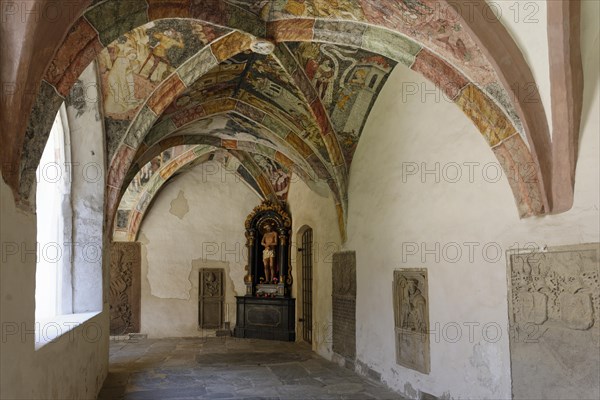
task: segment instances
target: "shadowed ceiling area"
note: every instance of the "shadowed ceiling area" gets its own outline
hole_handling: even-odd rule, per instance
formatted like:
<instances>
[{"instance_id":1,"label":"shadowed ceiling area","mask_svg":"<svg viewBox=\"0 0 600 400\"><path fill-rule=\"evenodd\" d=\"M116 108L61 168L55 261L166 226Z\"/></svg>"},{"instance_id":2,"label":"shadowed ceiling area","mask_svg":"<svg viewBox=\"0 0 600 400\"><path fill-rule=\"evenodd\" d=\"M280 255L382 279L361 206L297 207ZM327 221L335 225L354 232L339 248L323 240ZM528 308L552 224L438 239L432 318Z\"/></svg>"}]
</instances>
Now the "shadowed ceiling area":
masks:
<instances>
[{"instance_id":1,"label":"shadowed ceiling area","mask_svg":"<svg viewBox=\"0 0 600 400\"><path fill-rule=\"evenodd\" d=\"M219 160L237 160L231 166L264 198L285 200L293 174L323 196L332 193L343 238L347 215L349 170L368 115L393 68L410 68L431 81L474 122L509 177L520 217L544 214L552 211L552 156L550 137L542 103L527 104L511 83L535 82L519 49L501 24L484 24L479 13L467 20L461 10L462 2L423 0L378 1L374 0L206 0L106 0L92 2L71 21L64 21L65 37L55 41L55 50L45 70L38 73L36 95L18 100L32 109L28 117L2 115L8 129L3 132L2 172L22 208L30 208L36 169L56 112L64 100L82 95L78 77L90 63L97 62L102 95L101 106L108 155L107 222L133 235L140 221L130 200L120 199L141 183L139 175L149 168L163 168L164 158L176 155L180 162L163 179L181 167L219 154ZM156 191L151 191L136 212L142 213ZM572 134L572 125L562 135ZM562 174L569 185L569 174Z\"/></svg>"}]
</instances>

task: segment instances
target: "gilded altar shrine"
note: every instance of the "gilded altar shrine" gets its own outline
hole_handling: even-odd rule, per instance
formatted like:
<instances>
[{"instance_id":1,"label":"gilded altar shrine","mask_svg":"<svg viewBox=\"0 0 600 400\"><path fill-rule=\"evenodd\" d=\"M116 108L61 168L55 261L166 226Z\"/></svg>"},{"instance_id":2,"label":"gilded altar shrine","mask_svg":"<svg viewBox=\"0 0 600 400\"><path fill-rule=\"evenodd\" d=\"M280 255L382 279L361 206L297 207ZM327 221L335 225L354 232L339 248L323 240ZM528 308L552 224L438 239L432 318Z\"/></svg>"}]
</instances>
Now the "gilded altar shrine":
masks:
<instances>
[{"instance_id":1,"label":"gilded altar shrine","mask_svg":"<svg viewBox=\"0 0 600 400\"><path fill-rule=\"evenodd\" d=\"M282 204L265 201L254 209L248 216L245 222L245 233L248 258L244 280L246 288L245 296L237 296L237 319L234 333L235 337L241 337L291 341L295 340L295 299L290 297L293 280L290 260L291 228L291 217Z\"/></svg>"}]
</instances>

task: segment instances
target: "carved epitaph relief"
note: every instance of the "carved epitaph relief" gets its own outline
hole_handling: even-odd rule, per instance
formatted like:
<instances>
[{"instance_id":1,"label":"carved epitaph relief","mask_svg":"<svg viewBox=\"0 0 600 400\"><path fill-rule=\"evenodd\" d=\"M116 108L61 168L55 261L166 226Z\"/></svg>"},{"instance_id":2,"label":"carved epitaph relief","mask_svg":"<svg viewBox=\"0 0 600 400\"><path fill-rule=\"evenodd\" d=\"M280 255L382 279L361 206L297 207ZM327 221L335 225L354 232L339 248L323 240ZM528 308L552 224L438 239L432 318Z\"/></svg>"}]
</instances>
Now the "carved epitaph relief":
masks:
<instances>
[{"instance_id":1,"label":"carved epitaph relief","mask_svg":"<svg viewBox=\"0 0 600 400\"><path fill-rule=\"evenodd\" d=\"M356 355L356 255L354 251L346 251L333 254L332 288L333 326L333 351L338 354L350 359L354 359Z\"/></svg>"},{"instance_id":2,"label":"carved epitaph relief","mask_svg":"<svg viewBox=\"0 0 600 400\"><path fill-rule=\"evenodd\" d=\"M600 398L600 386L598 379L600 372L600 356L599 349L600 325L597 320L600 316L599 244L553 247L544 252L532 251L514 251L507 254L508 270L510 338L510 351L512 370L513 394L515 398L541 398L546 393L557 399L588 398Z\"/></svg>"},{"instance_id":3,"label":"carved epitaph relief","mask_svg":"<svg viewBox=\"0 0 600 400\"><path fill-rule=\"evenodd\" d=\"M199 304L199 326L204 329L219 329L223 326L224 308L224 269L220 268L207 268L199 270L200 279Z\"/></svg>"},{"instance_id":4,"label":"carved epitaph relief","mask_svg":"<svg viewBox=\"0 0 600 400\"><path fill-rule=\"evenodd\" d=\"M111 242L110 275L109 303L110 313L110 331L111 335L121 335L129 333L135 333L140 331L141 271L141 244L138 242Z\"/></svg>"},{"instance_id":5,"label":"carved epitaph relief","mask_svg":"<svg viewBox=\"0 0 600 400\"><path fill-rule=\"evenodd\" d=\"M430 372L429 314L428 289L427 273L426 269L401 269L394 271L393 289L396 353L396 360L399 365L427 374Z\"/></svg>"}]
</instances>

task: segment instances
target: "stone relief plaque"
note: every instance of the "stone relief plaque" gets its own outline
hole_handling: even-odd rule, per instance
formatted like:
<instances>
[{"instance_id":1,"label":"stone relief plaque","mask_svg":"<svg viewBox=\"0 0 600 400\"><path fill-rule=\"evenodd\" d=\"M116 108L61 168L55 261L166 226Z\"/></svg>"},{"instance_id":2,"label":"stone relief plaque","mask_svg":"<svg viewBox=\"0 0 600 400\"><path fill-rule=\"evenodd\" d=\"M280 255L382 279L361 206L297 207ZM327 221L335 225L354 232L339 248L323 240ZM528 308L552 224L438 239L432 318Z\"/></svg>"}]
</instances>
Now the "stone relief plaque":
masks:
<instances>
[{"instance_id":1,"label":"stone relief plaque","mask_svg":"<svg viewBox=\"0 0 600 400\"><path fill-rule=\"evenodd\" d=\"M110 277L109 298L110 320L110 335L121 335L129 333L135 333L140 331L141 274L141 244L138 242L111 242L110 265Z\"/></svg>"},{"instance_id":2,"label":"stone relief plaque","mask_svg":"<svg viewBox=\"0 0 600 400\"><path fill-rule=\"evenodd\" d=\"M400 269L394 271L393 289L396 351L396 362L400 365L426 374L430 373L429 314L427 269Z\"/></svg>"},{"instance_id":3,"label":"stone relief plaque","mask_svg":"<svg viewBox=\"0 0 600 400\"><path fill-rule=\"evenodd\" d=\"M347 358L353 360L356 355L356 255L354 251L345 251L333 254L332 273L332 304L333 330L332 335L334 352Z\"/></svg>"},{"instance_id":4,"label":"stone relief plaque","mask_svg":"<svg viewBox=\"0 0 600 400\"><path fill-rule=\"evenodd\" d=\"M599 244L553 247L544 252L517 250L507 253L509 298L510 350L514 398L551 398L555 399L600 398L600 386L598 380L600 373L600 361L599 340L600 326L598 322L600 306L599 265Z\"/></svg>"},{"instance_id":5,"label":"stone relief plaque","mask_svg":"<svg viewBox=\"0 0 600 400\"><path fill-rule=\"evenodd\" d=\"M222 327L224 323L223 319L224 315L224 269L220 268L205 268L199 270L200 283L199 300L199 324L202 329L218 329Z\"/></svg>"}]
</instances>

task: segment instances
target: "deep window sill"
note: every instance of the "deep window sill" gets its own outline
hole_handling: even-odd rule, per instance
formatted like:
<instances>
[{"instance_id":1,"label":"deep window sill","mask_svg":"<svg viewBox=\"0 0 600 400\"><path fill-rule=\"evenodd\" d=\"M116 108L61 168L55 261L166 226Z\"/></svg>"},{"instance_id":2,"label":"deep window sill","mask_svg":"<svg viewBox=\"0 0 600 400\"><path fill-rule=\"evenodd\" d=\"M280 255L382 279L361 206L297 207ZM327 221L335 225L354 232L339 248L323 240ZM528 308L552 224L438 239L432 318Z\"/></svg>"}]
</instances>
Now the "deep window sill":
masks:
<instances>
[{"instance_id":1,"label":"deep window sill","mask_svg":"<svg viewBox=\"0 0 600 400\"><path fill-rule=\"evenodd\" d=\"M36 351L48 344L55 342L83 323L100 314L100 311L93 312L72 314L58 315L51 318L40 321L36 321L35 326L35 349Z\"/></svg>"}]
</instances>

